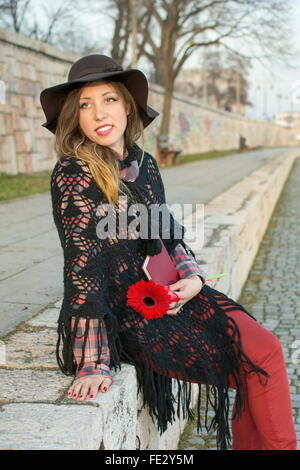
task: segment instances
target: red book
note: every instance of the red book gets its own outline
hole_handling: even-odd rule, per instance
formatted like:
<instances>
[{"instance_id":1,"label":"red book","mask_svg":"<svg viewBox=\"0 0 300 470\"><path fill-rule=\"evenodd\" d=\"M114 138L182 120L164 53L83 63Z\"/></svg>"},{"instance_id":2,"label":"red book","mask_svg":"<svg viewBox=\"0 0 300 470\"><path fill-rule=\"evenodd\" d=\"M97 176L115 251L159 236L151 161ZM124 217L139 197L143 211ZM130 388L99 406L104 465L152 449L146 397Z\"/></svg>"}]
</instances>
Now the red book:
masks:
<instances>
[{"instance_id":1,"label":"red book","mask_svg":"<svg viewBox=\"0 0 300 470\"><path fill-rule=\"evenodd\" d=\"M176 282L180 279L179 275L169 254L162 240L158 237L160 242L162 246L162 250L159 254L150 256L151 255L147 255L142 265L142 269L146 276L148 280L152 280L156 283L161 285L166 286L170 285Z\"/></svg>"}]
</instances>

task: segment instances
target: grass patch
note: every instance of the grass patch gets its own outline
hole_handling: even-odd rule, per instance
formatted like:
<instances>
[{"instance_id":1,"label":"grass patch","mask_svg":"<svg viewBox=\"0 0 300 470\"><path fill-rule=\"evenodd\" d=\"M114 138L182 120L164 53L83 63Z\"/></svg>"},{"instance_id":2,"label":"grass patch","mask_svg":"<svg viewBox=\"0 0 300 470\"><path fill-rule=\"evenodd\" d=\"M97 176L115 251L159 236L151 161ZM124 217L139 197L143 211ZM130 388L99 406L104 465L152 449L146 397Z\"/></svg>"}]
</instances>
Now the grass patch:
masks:
<instances>
[{"instance_id":1,"label":"grass patch","mask_svg":"<svg viewBox=\"0 0 300 470\"><path fill-rule=\"evenodd\" d=\"M14 175L7 174L3 172L0 172L0 202L22 197L28 196L33 194L49 192L50 190L50 180L51 170L46 170L44 171L38 172L31 174L22 173L18 173Z\"/></svg>"},{"instance_id":2,"label":"grass patch","mask_svg":"<svg viewBox=\"0 0 300 470\"><path fill-rule=\"evenodd\" d=\"M195 433L196 427L197 427L196 408L193 409L195 415L195 419L187 422L181 435L177 448L177 450L183 450L189 447L192 447L198 450L210 449L210 447L215 448L216 444L216 440L215 433L210 431L208 434L203 425L203 432ZM190 442L193 439L197 437L201 438L205 442L201 443ZM203 407L201 409L204 415L205 411Z\"/></svg>"},{"instance_id":3,"label":"grass patch","mask_svg":"<svg viewBox=\"0 0 300 470\"><path fill-rule=\"evenodd\" d=\"M194 420L188 421L187 422L181 435L180 438L177 448L179 450L185 449L189 445L189 441L191 438L193 428L196 426L197 421L196 417ZM193 409L194 413L196 413L196 409Z\"/></svg>"}]
</instances>

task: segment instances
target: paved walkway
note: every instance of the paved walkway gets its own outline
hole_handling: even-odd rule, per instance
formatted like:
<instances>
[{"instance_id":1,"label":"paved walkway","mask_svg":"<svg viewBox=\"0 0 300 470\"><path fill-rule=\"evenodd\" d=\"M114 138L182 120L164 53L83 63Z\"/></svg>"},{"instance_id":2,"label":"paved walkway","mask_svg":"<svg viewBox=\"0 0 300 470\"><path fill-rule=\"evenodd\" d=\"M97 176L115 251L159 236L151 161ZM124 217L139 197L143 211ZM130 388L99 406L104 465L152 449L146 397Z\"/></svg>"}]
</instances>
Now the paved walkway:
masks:
<instances>
[{"instance_id":1,"label":"paved walkway","mask_svg":"<svg viewBox=\"0 0 300 470\"><path fill-rule=\"evenodd\" d=\"M283 347L290 384L295 423L298 440L298 448L300 449L300 304L300 226L299 221L300 211L299 207L300 193L300 161L298 157L295 162L280 198L276 206L245 286L238 301L250 311L262 325L278 336ZM197 435L195 424L191 423L187 426L177 449L197 449L216 450L214 434L207 434ZM232 391L232 404L235 391Z\"/></svg>"},{"instance_id":2,"label":"paved walkway","mask_svg":"<svg viewBox=\"0 0 300 470\"><path fill-rule=\"evenodd\" d=\"M51 302L56 302L63 294L63 257L57 232L52 219L50 193L44 193L14 200L0 204L0 216L1 220L0 239L0 337L11 331L22 321L29 319L43 309ZM264 150L246 152L215 159L193 162L174 168L166 168L161 171L165 185L168 204L179 203L205 203L244 177L263 165L269 160L278 157L285 149L262 149Z\"/></svg>"},{"instance_id":3,"label":"paved walkway","mask_svg":"<svg viewBox=\"0 0 300 470\"><path fill-rule=\"evenodd\" d=\"M216 196L225 191L251 173L266 164L271 160L276 158L288 148L277 148L275 149L265 149L234 154L223 157L190 162L179 167L171 167L163 169L162 173L166 191L166 198L169 204L175 203L207 203Z\"/></svg>"}]
</instances>

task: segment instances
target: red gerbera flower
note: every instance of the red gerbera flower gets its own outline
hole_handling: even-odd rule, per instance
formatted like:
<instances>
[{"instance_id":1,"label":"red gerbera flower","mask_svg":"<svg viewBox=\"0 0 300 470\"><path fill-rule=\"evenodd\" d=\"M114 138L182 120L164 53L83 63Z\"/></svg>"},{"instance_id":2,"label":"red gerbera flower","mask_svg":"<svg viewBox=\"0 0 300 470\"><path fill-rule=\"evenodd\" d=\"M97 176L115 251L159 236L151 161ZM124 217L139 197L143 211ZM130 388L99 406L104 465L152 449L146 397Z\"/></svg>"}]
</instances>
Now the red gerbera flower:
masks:
<instances>
[{"instance_id":1,"label":"red gerbera flower","mask_svg":"<svg viewBox=\"0 0 300 470\"><path fill-rule=\"evenodd\" d=\"M170 302L177 300L179 300L179 298L175 292L171 290L168 286L157 285L153 280L147 281L142 280L128 287L127 296L127 304L133 308L147 319L153 319L162 317L168 311Z\"/></svg>"}]
</instances>

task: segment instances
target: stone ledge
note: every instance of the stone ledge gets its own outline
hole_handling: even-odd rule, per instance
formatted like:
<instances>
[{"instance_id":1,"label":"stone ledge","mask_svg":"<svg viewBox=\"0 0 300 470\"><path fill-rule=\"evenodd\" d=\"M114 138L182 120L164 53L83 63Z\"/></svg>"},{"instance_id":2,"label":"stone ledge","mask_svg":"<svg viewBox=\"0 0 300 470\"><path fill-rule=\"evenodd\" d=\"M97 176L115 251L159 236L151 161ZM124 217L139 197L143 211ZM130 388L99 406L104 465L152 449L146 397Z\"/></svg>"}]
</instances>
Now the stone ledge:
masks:
<instances>
[{"instance_id":1,"label":"stone ledge","mask_svg":"<svg viewBox=\"0 0 300 470\"><path fill-rule=\"evenodd\" d=\"M186 236L187 242L194 252L198 262L205 271L208 277L224 272L230 275L208 283L209 285L223 292L234 299L238 298L256 255L274 209L291 169L295 159L299 157L300 151L296 149L291 149L284 152L277 158L256 170L226 191L216 197L205 206L204 225L204 244L192 239L192 235L187 229ZM191 224L192 216L186 218L186 227ZM192 241L187 240L189 236Z\"/></svg>"},{"instance_id":2,"label":"stone ledge","mask_svg":"<svg viewBox=\"0 0 300 470\"><path fill-rule=\"evenodd\" d=\"M22 34L14 32L4 28L0 28L0 41L3 41L19 47L25 48L36 51L67 63L67 62L72 63L78 59L78 55L73 53L49 44L39 40L36 40Z\"/></svg>"},{"instance_id":3,"label":"stone ledge","mask_svg":"<svg viewBox=\"0 0 300 470\"><path fill-rule=\"evenodd\" d=\"M137 394L137 384L135 368L128 364L122 363L122 371L112 372L114 382L106 394L98 394L94 401L75 402L67 397L66 393L74 378L63 375L58 369L55 357L56 324L61 300L52 307L46 309L31 319L22 323L12 332L3 338L6 348L6 364L0 367L0 378L1 384L0 403L3 420L0 426L0 448L19 449L100 449L112 450L117 449L174 449L187 421L178 418L161 437L149 415L147 407L142 408L142 396ZM84 407L80 415L84 417L80 426L76 425L77 432L73 437L73 423L72 419L74 412L73 406ZM91 444L83 436L80 440L77 433L84 436L90 422L94 435ZM44 433L43 440L38 437L38 427L41 421L48 431ZM192 404L196 405L198 386L192 385ZM57 426L51 416L55 416L62 428L61 432L57 432ZM21 408L20 423L14 424L15 417ZM57 441L57 435L63 436L65 432L67 440ZM103 428L95 425L94 418L103 424ZM173 392L176 396L177 386L174 380ZM91 412L90 407L100 408Z\"/></svg>"},{"instance_id":4,"label":"stone ledge","mask_svg":"<svg viewBox=\"0 0 300 470\"><path fill-rule=\"evenodd\" d=\"M58 405L39 403L34 404L28 403L16 403L5 405L1 410L0 433L0 449L29 450L78 450L83 449L92 450L99 449L100 446L99 439L102 435L103 421L101 410L93 407L79 407L75 414L73 406L69 405L57 406Z\"/></svg>"},{"instance_id":5,"label":"stone ledge","mask_svg":"<svg viewBox=\"0 0 300 470\"><path fill-rule=\"evenodd\" d=\"M98 450L100 446L104 449L135 449L136 442L137 408L136 392L137 388L135 370L133 366L124 364L121 371L113 375L114 384L106 394L98 394L95 400L78 403L66 397L66 392L73 379L65 376L57 371L41 371L33 369L24 371L0 371L2 385L0 399L1 410L0 435L0 448L11 449L50 449L55 450L64 449L69 450L73 449L80 450L89 449Z\"/></svg>"}]
</instances>

